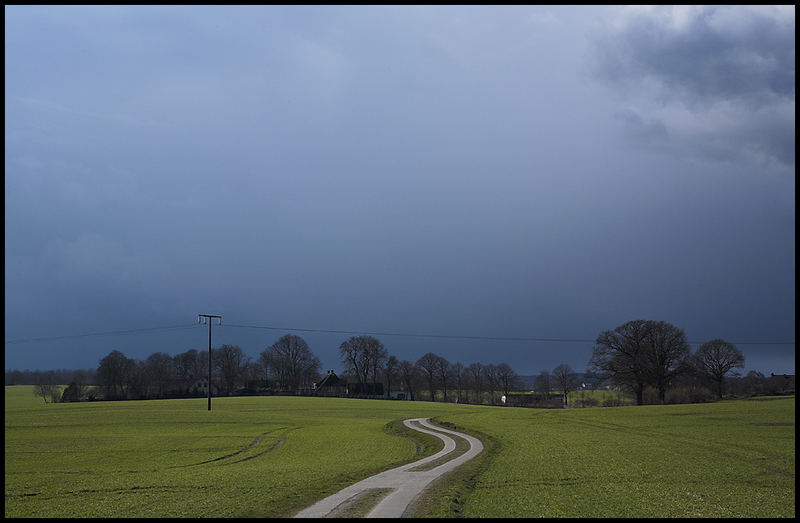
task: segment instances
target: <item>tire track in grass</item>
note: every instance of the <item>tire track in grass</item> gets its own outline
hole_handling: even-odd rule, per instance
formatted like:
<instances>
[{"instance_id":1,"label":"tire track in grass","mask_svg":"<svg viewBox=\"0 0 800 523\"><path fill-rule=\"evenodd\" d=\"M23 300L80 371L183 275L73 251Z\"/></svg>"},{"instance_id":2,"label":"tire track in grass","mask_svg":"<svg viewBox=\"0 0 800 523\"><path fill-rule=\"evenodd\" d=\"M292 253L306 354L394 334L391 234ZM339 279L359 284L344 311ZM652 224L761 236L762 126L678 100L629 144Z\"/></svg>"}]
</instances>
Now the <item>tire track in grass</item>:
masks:
<instances>
[{"instance_id":1,"label":"tire track in grass","mask_svg":"<svg viewBox=\"0 0 800 523\"><path fill-rule=\"evenodd\" d=\"M268 449L256 455L252 456L230 463L224 463L227 464L238 463L261 456L278 448L284 443L286 433L300 427L279 427L265 432L258 436L245 448L235 452L226 455L192 464L174 466L168 468L181 468L197 466L221 461L233 458L253 449L260 444L264 436L285 429L284 433L274 445Z\"/></svg>"},{"instance_id":2,"label":"tire track in grass","mask_svg":"<svg viewBox=\"0 0 800 523\"><path fill-rule=\"evenodd\" d=\"M284 443L286 439L286 434L293 430L295 430L300 427L288 428L273 445L269 448L257 454L232 462L225 464L227 465L239 463L253 459L257 458L273 451L281 447ZM252 446L249 448L253 448Z\"/></svg>"}]
</instances>

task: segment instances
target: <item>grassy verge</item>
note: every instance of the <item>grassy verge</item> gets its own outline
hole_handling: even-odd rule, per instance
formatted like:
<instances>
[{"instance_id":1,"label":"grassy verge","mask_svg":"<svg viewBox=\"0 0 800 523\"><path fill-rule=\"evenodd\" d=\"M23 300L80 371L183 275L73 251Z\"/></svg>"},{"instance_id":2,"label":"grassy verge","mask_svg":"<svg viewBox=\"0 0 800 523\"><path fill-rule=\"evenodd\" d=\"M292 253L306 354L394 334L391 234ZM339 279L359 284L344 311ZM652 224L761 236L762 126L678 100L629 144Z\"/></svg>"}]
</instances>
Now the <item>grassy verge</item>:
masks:
<instances>
[{"instance_id":1,"label":"grassy verge","mask_svg":"<svg viewBox=\"0 0 800 523\"><path fill-rule=\"evenodd\" d=\"M415 460L420 459L438 452L444 447L444 442L440 439L434 436L416 431L407 427L402 420L395 420L384 426L384 432L393 436L397 436L405 438L414 443L416 448L415 455Z\"/></svg>"}]
</instances>

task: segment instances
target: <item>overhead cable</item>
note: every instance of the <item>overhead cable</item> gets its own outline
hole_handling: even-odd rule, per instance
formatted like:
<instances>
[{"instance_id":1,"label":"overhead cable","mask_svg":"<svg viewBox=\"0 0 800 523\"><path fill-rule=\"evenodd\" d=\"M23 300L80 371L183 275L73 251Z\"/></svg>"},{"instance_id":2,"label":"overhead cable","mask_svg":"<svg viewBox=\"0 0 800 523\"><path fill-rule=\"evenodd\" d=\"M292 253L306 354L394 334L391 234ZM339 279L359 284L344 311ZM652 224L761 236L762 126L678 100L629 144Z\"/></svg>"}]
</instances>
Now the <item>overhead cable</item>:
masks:
<instances>
[{"instance_id":1,"label":"overhead cable","mask_svg":"<svg viewBox=\"0 0 800 523\"><path fill-rule=\"evenodd\" d=\"M382 336L415 337L445 339L462 339L496 341L514 341L547 342L576 343L595 343L597 339L575 338L556 338L477 336L455 335L422 334L414 333L401 333L335 330L300 328L279 327L260 325L239 325L229 323L223 326L238 328L245 328L284 331L290 331L320 333L349 334L361 335ZM794 345L795 342L730 342L737 345ZM706 342L694 342L690 341L689 344L695 345L704 343Z\"/></svg>"},{"instance_id":2,"label":"overhead cable","mask_svg":"<svg viewBox=\"0 0 800 523\"><path fill-rule=\"evenodd\" d=\"M11 340L5 341L6 344L13 344L35 342L52 341L66 339L74 339L97 336L108 336L133 334L143 332L147 332L168 330L193 328L197 324L183 325L161 327L134 329L118 331L113 331L94 333L89 333L74 335L66 335L49 337L31 338Z\"/></svg>"},{"instance_id":3,"label":"overhead cable","mask_svg":"<svg viewBox=\"0 0 800 523\"><path fill-rule=\"evenodd\" d=\"M265 325L247 325L226 323L221 325L221 327L256 329L279 331L358 335L405 337L440 339L450 339L496 341L527 342L569 343L595 343L597 339L581 338L559 338L525 337L479 336L412 333L319 329L269 326ZM6 341L5 344L15 344L85 338L97 336L118 336L149 332L194 328L198 326L194 323L189 325L181 325L113 331L72 335L19 339ZM729 342L735 345L794 345L795 341L740 341L738 342ZM700 345L706 342L688 341L689 345Z\"/></svg>"}]
</instances>

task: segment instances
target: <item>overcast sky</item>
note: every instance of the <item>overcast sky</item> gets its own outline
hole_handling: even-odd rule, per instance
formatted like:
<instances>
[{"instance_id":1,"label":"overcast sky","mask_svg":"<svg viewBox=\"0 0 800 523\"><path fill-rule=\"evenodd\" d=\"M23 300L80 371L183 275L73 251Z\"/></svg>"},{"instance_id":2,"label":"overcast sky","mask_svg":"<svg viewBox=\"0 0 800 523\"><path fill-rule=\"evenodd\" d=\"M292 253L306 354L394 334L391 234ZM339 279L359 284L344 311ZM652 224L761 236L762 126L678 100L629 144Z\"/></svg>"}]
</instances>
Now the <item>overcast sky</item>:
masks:
<instances>
[{"instance_id":1,"label":"overcast sky","mask_svg":"<svg viewBox=\"0 0 800 523\"><path fill-rule=\"evenodd\" d=\"M198 313L223 315L223 326L213 328L213 344L234 343L254 358L284 333L301 334L327 369L341 370L338 345L352 334L289 331L285 328L438 335L594 340L600 332L635 319L663 320L682 328L692 343L718 338L740 344L748 370L794 374L795 345L750 345L743 342L795 342L795 7L447 6L5 6L5 369L93 368L114 348L138 360L160 350L169 354L208 347L207 328L196 324ZM481 340L378 335L391 354L414 361L428 351L465 364L507 362L523 376L566 363L583 372L591 355L593 342ZM169 326L187 328L37 341L31 339Z\"/></svg>"}]
</instances>

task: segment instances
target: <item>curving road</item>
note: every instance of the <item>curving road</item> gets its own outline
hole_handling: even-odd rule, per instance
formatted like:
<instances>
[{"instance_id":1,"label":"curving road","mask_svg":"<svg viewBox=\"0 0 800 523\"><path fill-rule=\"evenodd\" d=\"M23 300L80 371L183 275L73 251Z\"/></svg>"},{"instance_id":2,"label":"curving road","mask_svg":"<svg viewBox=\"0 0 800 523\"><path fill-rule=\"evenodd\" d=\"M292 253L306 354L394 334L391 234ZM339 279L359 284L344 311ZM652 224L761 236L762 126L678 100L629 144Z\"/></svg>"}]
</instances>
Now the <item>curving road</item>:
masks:
<instances>
[{"instance_id":1,"label":"curving road","mask_svg":"<svg viewBox=\"0 0 800 523\"><path fill-rule=\"evenodd\" d=\"M396 518L402 517L414 499L433 481L471 459L483 450L483 445L479 440L471 436L432 425L428 422L428 418L404 419L404 424L409 428L438 437L444 441L444 448L437 453L412 463L382 472L348 487L332 495L297 513L294 517L335 517L339 511L372 489L391 489L390 493L378 502L365 517L371 518L375 517ZM450 433L465 439L470 443L470 449L459 456L427 470L411 470L439 459L455 450L456 442L445 433ZM412 422L417 422L428 429L416 427Z\"/></svg>"}]
</instances>

